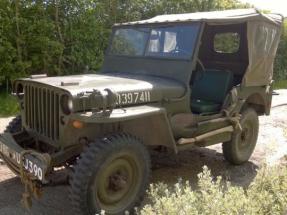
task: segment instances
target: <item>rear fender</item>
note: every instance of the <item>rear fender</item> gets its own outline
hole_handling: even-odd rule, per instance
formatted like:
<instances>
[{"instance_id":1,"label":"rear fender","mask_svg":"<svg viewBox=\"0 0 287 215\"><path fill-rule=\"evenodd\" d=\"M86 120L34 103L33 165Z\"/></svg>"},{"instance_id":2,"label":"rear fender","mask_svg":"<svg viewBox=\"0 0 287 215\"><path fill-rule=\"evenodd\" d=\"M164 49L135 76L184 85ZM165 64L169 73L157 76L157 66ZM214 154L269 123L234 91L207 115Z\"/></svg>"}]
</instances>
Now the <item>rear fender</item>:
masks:
<instances>
[{"instance_id":1,"label":"rear fender","mask_svg":"<svg viewBox=\"0 0 287 215\"><path fill-rule=\"evenodd\" d=\"M240 90L240 98L245 100L245 104L243 107L244 109L245 105L247 105L253 107L260 116L265 114L267 115L271 114L270 113L272 98L272 91L273 93L272 86L270 85L266 86L256 87L246 87Z\"/></svg>"}]
</instances>

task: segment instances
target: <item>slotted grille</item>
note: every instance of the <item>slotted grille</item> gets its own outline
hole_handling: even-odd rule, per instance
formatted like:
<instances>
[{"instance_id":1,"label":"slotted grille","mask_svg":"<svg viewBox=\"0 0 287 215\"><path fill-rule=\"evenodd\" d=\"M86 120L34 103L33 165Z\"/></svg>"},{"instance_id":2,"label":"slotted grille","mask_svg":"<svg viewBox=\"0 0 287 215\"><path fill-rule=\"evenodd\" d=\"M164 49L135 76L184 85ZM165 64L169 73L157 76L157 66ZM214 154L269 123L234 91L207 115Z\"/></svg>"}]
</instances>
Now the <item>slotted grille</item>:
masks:
<instances>
[{"instance_id":1,"label":"slotted grille","mask_svg":"<svg viewBox=\"0 0 287 215\"><path fill-rule=\"evenodd\" d=\"M59 94L51 90L43 88L30 84L24 86L24 102L25 122L28 127L36 132L54 140L58 140L59 136Z\"/></svg>"}]
</instances>

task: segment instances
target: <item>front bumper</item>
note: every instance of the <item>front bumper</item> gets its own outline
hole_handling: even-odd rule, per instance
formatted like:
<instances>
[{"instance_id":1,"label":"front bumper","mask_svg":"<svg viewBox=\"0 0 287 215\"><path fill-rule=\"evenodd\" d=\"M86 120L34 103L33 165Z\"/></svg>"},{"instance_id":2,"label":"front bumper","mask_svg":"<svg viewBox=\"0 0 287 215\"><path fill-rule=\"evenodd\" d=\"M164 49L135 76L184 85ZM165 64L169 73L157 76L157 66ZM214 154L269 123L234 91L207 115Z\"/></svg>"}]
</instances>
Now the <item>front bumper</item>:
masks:
<instances>
[{"instance_id":1,"label":"front bumper","mask_svg":"<svg viewBox=\"0 0 287 215\"><path fill-rule=\"evenodd\" d=\"M51 159L49 154L45 154L37 152L34 150L30 150L25 149L18 145L13 136L9 133L0 134L0 154L3 159L11 170L18 175L26 174L31 180L39 180L44 184L48 183L46 176L48 172L50 164Z\"/></svg>"}]
</instances>

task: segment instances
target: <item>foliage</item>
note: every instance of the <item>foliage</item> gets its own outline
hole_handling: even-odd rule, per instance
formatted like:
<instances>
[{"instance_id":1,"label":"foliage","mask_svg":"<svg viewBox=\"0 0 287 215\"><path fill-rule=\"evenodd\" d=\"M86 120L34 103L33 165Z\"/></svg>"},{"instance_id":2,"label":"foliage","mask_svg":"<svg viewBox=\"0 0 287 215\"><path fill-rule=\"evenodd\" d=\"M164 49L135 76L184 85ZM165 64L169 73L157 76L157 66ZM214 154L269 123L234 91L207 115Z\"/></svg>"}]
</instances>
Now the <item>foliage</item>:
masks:
<instances>
[{"instance_id":1,"label":"foliage","mask_svg":"<svg viewBox=\"0 0 287 215\"><path fill-rule=\"evenodd\" d=\"M225 33L223 34L219 34L215 35L214 44L214 49L216 52L223 53L234 53L238 52L240 45L240 38L239 34L235 33Z\"/></svg>"},{"instance_id":2,"label":"foliage","mask_svg":"<svg viewBox=\"0 0 287 215\"><path fill-rule=\"evenodd\" d=\"M6 117L10 116L15 115L19 112L19 106L15 97L11 95L7 95L6 93L1 93L0 91L0 102L1 100L0 107L0 117Z\"/></svg>"},{"instance_id":3,"label":"foliage","mask_svg":"<svg viewBox=\"0 0 287 215\"><path fill-rule=\"evenodd\" d=\"M163 214L196 214L224 214L228 215L237 214L248 214L252 215L259 214L285 214L287 210L287 167L277 167L269 168L265 167L259 171L255 179L245 191L242 187L233 186L228 182L225 184L221 177L213 178L207 167L203 167L203 172L198 175L198 190L193 190L189 184L189 182L184 183L180 182L175 185L173 189L168 188L167 185L161 184L151 185L149 195L151 203L146 205L137 213L146 215Z\"/></svg>"},{"instance_id":4,"label":"foliage","mask_svg":"<svg viewBox=\"0 0 287 215\"><path fill-rule=\"evenodd\" d=\"M284 24L284 28L283 28L281 40L278 51L277 56L275 63L275 65L274 78L277 80L287 80L287 20L285 20Z\"/></svg>"},{"instance_id":5,"label":"foliage","mask_svg":"<svg viewBox=\"0 0 287 215\"><path fill-rule=\"evenodd\" d=\"M81 73L86 70L97 71L100 67L103 61L104 51L107 45L109 35L111 31L111 27L114 23L138 20L152 17L159 14L181 13L202 11L219 10L248 7L251 5L243 4L238 0L104 0L47 0L43 1L27 0L0 0L0 82L5 83L5 79L13 80L18 77L26 76L37 73L47 73L50 75L60 75ZM287 38L286 34L280 45L279 53L276 63L275 75L276 79L281 79L286 78L287 58L286 54Z\"/></svg>"},{"instance_id":6,"label":"foliage","mask_svg":"<svg viewBox=\"0 0 287 215\"><path fill-rule=\"evenodd\" d=\"M159 14L183 13L201 11L219 10L249 7L250 5L241 3L237 0L105 0L84 0L80 1L74 0L47 0L43 1L27 0L0 0L0 84L4 88L7 80L12 80L19 77L28 76L32 74L46 73L50 75L56 75L75 74L90 71L97 71L100 67L103 61L104 51L107 45L111 27L114 23L131 21L149 18ZM275 63L275 72L274 76L276 80L287 79L287 33L285 29ZM2 95L0 106L4 110L3 95ZM283 82L277 82L280 87ZM12 114L15 108L11 108ZM287 28L287 21L285 25Z\"/></svg>"},{"instance_id":7,"label":"foliage","mask_svg":"<svg viewBox=\"0 0 287 215\"><path fill-rule=\"evenodd\" d=\"M177 13L212 10L216 9L220 10L247 6L240 4L238 0L110 0L106 1L102 0L47 0L43 1L27 0L0 0L0 80L5 78L12 79L37 73L47 73L50 75L55 75L81 73L84 70L97 70L101 66L111 27L115 22L123 22L149 18L158 14L171 13Z\"/></svg>"}]
</instances>

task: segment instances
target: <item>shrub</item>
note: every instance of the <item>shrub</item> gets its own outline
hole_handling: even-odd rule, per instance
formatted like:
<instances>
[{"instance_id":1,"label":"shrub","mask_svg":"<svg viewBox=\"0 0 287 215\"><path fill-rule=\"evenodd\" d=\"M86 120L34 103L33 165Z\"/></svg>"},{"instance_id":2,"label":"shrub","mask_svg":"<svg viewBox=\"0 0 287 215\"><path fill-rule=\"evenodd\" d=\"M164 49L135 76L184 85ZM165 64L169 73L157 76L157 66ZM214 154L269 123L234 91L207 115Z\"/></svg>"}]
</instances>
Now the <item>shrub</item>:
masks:
<instances>
[{"instance_id":1,"label":"shrub","mask_svg":"<svg viewBox=\"0 0 287 215\"><path fill-rule=\"evenodd\" d=\"M172 188L168 188L167 185L161 183L156 185L151 185L149 193L150 204L145 205L138 213L147 215L162 214L168 215L171 214L210 214L280 214L285 214L287 207L287 167L275 167L269 168L265 167L260 170L252 183L246 190L241 187L236 186L232 186L230 182L224 182L221 177L212 178L210 171L207 167L203 167L203 172L198 175L198 189L193 190L188 182L183 183L180 181Z\"/></svg>"}]
</instances>

